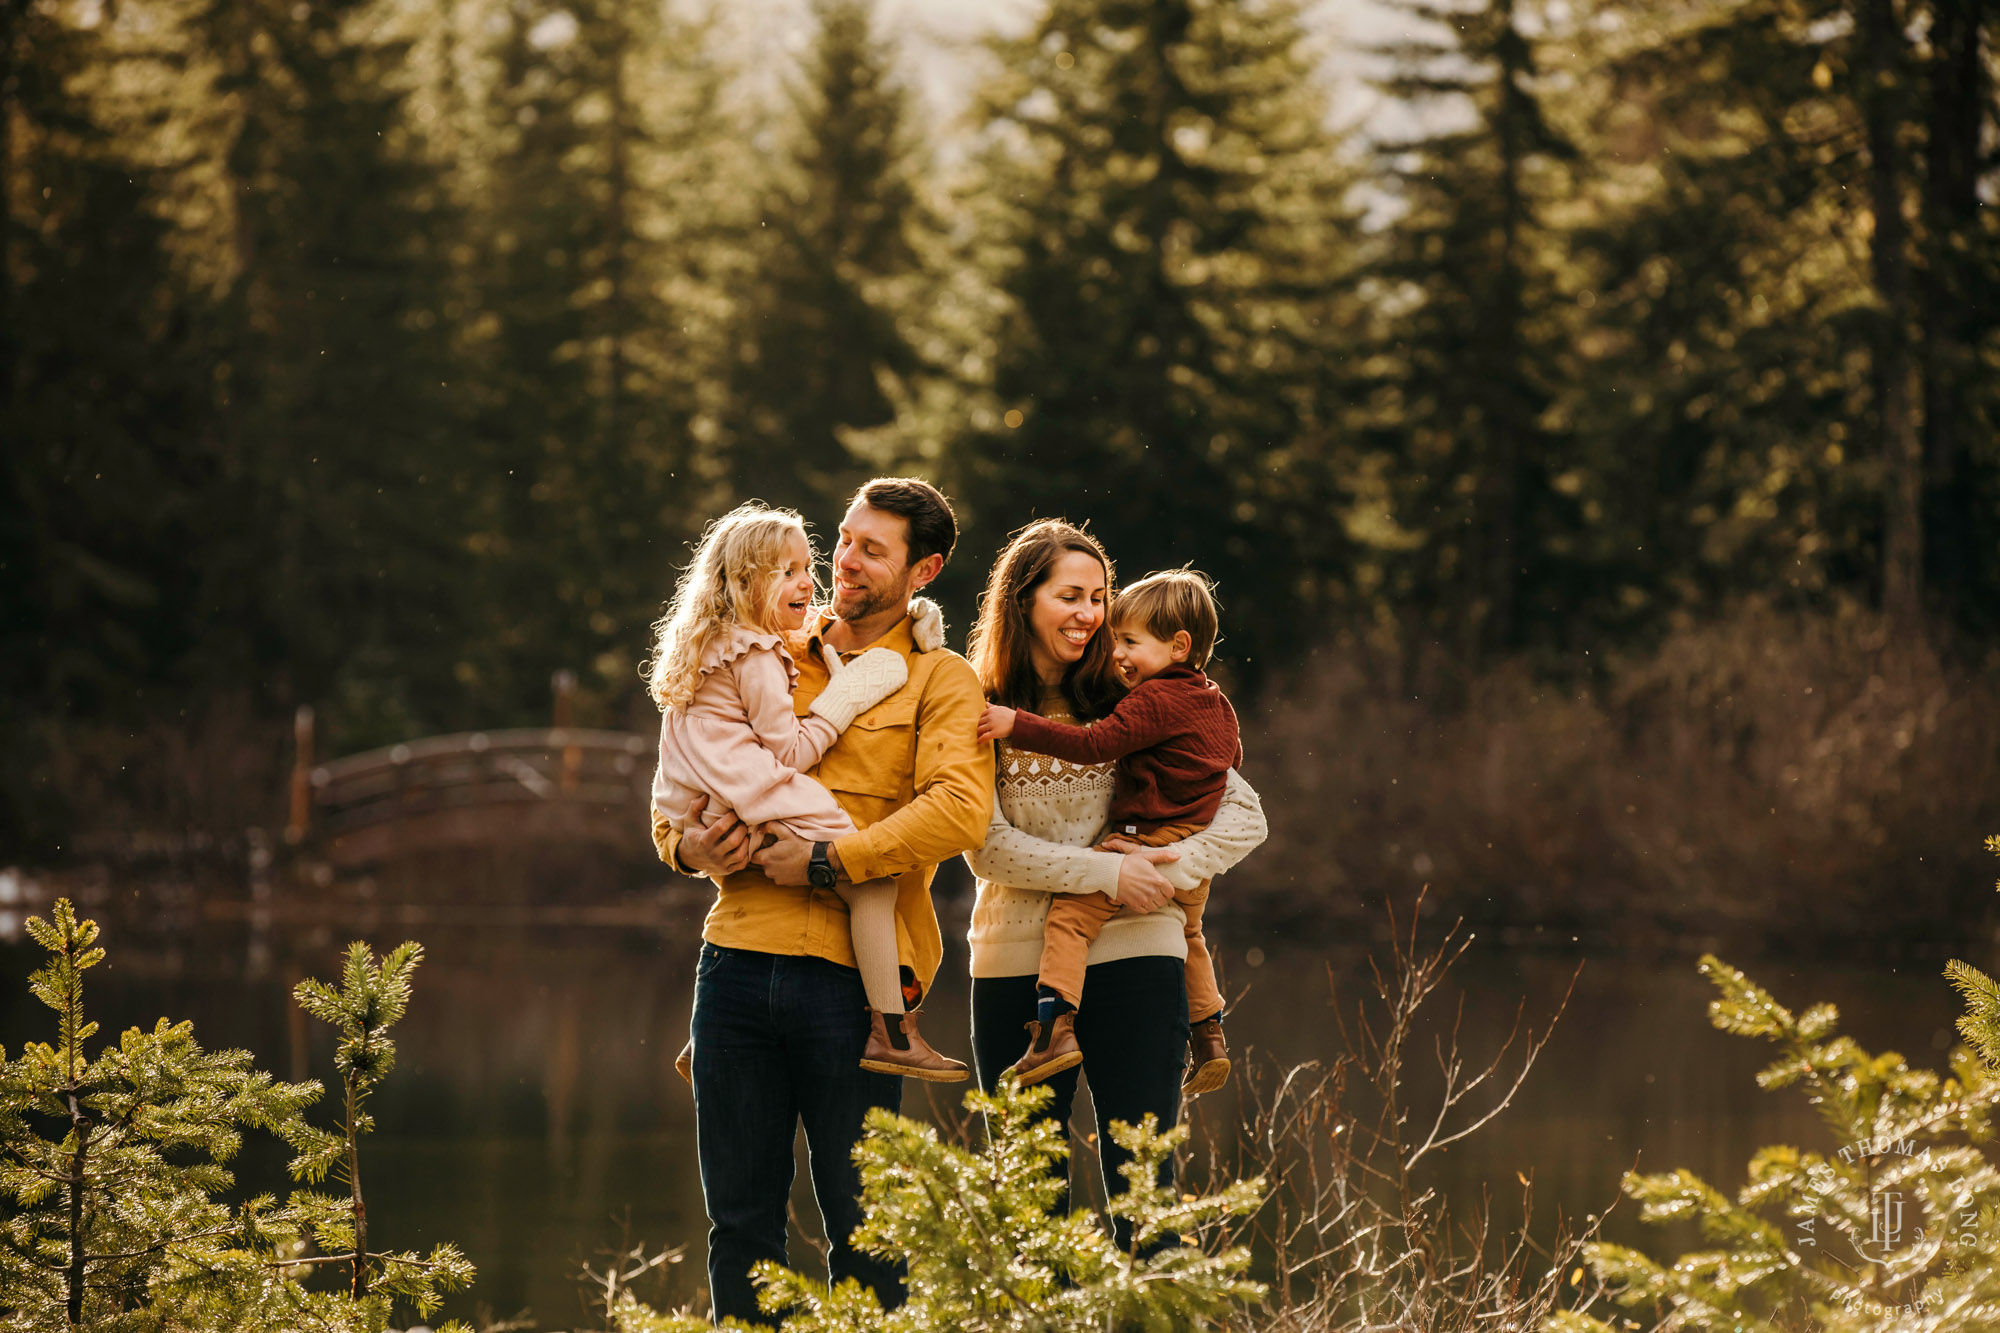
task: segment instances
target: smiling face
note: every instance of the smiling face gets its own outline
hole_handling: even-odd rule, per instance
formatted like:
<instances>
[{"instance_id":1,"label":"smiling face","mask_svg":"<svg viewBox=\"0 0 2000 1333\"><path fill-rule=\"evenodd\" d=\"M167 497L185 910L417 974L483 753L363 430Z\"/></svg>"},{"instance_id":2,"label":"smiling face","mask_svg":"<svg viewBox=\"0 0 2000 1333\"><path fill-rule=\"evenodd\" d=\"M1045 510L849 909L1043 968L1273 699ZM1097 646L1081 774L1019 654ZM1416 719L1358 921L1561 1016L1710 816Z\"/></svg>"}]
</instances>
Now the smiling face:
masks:
<instances>
[{"instance_id":1,"label":"smiling face","mask_svg":"<svg viewBox=\"0 0 2000 1333\"><path fill-rule=\"evenodd\" d=\"M777 577L771 591L773 618L779 630L789 632L802 628L814 594L811 549L803 532L795 530L789 534L786 545L785 568Z\"/></svg>"},{"instance_id":2,"label":"smiling face","mask_svg":"<svg viewBox=\"0 0 2000 1333\"><path fill-rule=\"evenodd\" d=\"M1102 563L1083 551L1066 551L1050 564L1047 577L1033 589L1027 612L1030 652L1037 673L1046 684L1060 680L1066 668L1081 659L1104 620L1107 580Z\"/></svg>"},{"instance_id":3,"label":"smiling face","mask_svg":"<svg viewBox=\"0 0 2000 1333\"><path fill-rule=\"evenodd\" d=\"M928 556L912 565L909 561L908 520L857 501L844 515L832 558L833 580L832 609L839 620L856 623L893 611L901 612L911 596L934 579L944 563L941 556Z\"/></svg>"},{"instance_id":4,"label":"smiling face","mask_svg":"<svg viewBox=\"0 0 2000 1333\"><path fill-rule=\"evenodd\" d=\"M1121 622L1113 631L1112 651L1114 663L1126 685L1133 686L1153 678L1172 665L1187 661L1191 648L1190 636L1184 631L1176 631L1171 640L1161 640L1139 623Z\"/></svg>"}]
</instances>

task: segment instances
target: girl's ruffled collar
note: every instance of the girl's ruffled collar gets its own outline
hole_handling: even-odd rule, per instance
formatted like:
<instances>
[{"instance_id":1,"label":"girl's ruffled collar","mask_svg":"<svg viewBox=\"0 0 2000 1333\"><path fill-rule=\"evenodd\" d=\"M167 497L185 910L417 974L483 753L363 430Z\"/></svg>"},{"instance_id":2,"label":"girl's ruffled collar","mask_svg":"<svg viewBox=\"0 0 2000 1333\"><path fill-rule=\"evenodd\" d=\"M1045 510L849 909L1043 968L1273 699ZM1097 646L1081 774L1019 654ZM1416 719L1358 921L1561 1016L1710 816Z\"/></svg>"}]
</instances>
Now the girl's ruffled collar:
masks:
<instances>
[{"instance_id":1,"label":"girl's ruffled collar","mask_svg":"<svg viewBox=\"0 0 2000 1333\"><path fill-rule=\"evenodd\" d=\"M718 636L705 651L698 669L704 675L722 668L754 651L775 650L785 664L794 688L797 682L797 671L791 647L785 635L775 632L758 631L739 624L732 627L726 635Z\"/></svg>"}]
</instances>

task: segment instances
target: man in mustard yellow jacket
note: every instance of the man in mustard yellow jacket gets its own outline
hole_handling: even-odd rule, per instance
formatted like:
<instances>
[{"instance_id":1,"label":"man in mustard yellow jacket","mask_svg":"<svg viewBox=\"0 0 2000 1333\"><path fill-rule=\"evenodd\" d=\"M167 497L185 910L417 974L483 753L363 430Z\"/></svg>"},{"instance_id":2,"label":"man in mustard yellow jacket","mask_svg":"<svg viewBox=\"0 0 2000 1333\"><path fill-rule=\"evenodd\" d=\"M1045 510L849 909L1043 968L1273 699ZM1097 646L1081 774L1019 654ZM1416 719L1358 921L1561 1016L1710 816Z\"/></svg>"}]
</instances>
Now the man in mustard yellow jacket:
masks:
<instances>
[{"instance_id":1,"label":"man in mustard yellow jacket","mask_svg":"<svg viewBox=\"0 0 2000 1333\"><path fill-rule=\"evenodd\" d=\"M868 1009L851 948L847 907L832 883L897 876L898 955L919 988L928 991L941 959L941 936L928 889L937 864L983 843L995 791L991 748L975 740L983 692L965 659L942 648L919 653L912 637L909 600L937 577L956 543L957 524L945 496L921 479L879 478L860 488L843 519L833 557L832 616L808 625L809 649L799 653L795 708L802 713L830 680L821 645L843 655L883 646L906 656L910 675L903 689L858 717L811 771L854 821L858 831L827 845L779 834L774 844L730 816L683 837L656 815L653 830L663 860L718 883L698 963L692 1036L698 1155L710 1228L708 1269L714 1316L763 1323L748 1272L760 1258L784 1262L795 1127L805 1125L815 1194L830 1241L831 1277L856 1277L891 1308L903 1298L899 1268L858 1252L849 1238L861 1220L858 1173L851 1156L869 1107L899 1108L901 1078L859 1068L869 1033Z\"/></svg>"}]
</instances>

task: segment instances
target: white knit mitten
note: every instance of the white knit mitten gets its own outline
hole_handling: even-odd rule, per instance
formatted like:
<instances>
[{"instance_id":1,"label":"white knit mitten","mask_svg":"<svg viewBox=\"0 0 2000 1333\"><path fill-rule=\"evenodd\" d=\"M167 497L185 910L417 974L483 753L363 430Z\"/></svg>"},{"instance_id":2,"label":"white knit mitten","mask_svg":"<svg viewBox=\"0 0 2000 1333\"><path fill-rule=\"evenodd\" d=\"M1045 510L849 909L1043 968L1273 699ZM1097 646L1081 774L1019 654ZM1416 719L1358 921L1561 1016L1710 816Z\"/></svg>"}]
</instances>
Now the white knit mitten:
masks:
<instances>
[{"instance_id":1,"label":"white knit mitten","mask_svg":"<svg viewBox=\"0 0 2000 1333\"><path fill-rule=\"evenodd\" d=\"M916 597L909 603L909 613L914 646L918 652L930 652L942 647L944 643L945 626L941 608L931 599L924 597Z\"/></svg>"},{"instance_id":2,"label":"white knit mitten","mask_svg":"<svg viewBox=\"0 0 2000 1333\"><path fill-rule=\"evenodd\" d=\"M808 710L844 731L858 715L900 690L908 680L908 666L902 655L888 648L874 648L860 654L843 664L833 676L825 690L812 701Z\"/></svg>"}]
</instances>

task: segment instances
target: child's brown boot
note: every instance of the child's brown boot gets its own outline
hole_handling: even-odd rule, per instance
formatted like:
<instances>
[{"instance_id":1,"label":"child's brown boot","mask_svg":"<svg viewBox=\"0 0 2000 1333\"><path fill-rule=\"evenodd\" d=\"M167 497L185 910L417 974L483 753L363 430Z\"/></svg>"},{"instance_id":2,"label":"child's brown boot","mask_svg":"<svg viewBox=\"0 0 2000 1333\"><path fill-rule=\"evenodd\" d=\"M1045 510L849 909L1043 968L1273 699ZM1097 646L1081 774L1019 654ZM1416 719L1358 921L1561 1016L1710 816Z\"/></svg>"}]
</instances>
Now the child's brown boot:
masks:
<instances>
[{"instance_id":1,"label":"child's brown boot","mask_svg":"<svg viewBox=\"0 0 2000 1333\"><path fill-rule=\"evenodd\" d=\"M1025 1025L1031 1038L1028 1050L1012 1067L1020 1086L1030 1086L1082 1063L1083 1056L1074 1034L1075 1011L1065 1010L1054 1017L1045 1033L1039 1020L1029 1020Z\"/></svg>"},{"instance_id":2,"label":"child's brown boot","mask_svg":"<svg viewBox=\"0 0 2000 1333\"><path fill-rule=\"evenodd\" d=\"M1217 1090L1227 1081L1231 1066L1220 1019L1218 1015L1193 1024L1190 1030L1190 1058L1189 1069L1183 1085L1183 1094L1190 1098Z\"/></svg>"},{"instance_id":3,"label":"child's brown boot","mask_svg":"<svg viewBox=\"0 0 2000 1333\"><path fill-rule=\"evenodd\" d=\"M673 1067L676 1073L692 1087L692 1066L693 1050L692 1041L690 1038L685 1044L673 1062Z\"/></svg>"},{"instance_id":4,"label":"child's brown boot","mask_svg":"<svg viewBox=\"0 0 2000 1333\"><path fill-rule=\"evenodd\" d=\"M942 1055L930 1047L917 1030L917 1012L889 1016L871 1008L869 1038L859 1063L862 1068L875 1072L910 1077L929 1082L950 1083L965 1081L969 1076L968 1066L962 1062Z\"/></svg>"}]
</instances>

